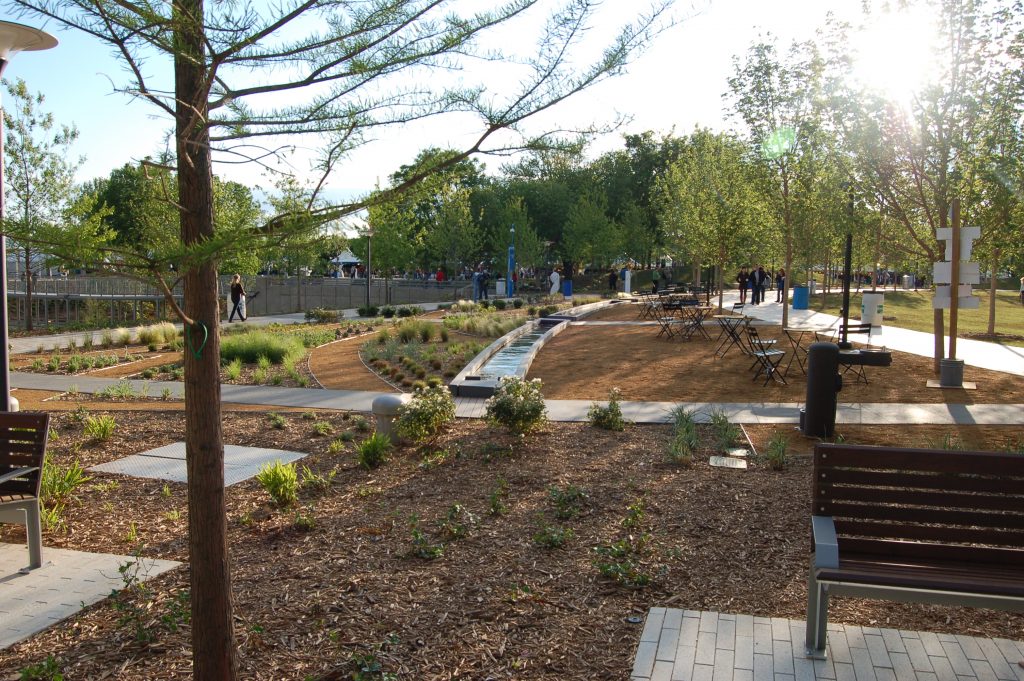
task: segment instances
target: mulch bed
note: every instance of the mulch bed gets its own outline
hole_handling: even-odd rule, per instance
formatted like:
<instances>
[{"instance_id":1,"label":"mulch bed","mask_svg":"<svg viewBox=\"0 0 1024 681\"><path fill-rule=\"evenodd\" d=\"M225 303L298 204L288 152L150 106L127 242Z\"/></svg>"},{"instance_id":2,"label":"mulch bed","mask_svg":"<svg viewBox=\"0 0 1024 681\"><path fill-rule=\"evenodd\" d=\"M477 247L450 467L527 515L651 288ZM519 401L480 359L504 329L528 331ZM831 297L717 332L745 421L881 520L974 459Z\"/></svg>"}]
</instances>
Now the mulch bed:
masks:
<instances>
[{"instance_id":1,"label":"mulch bed","mask_svg":"<svg viewBox=\"0 0 1024 681\"><path fill-rule=\"evenodd\" d=\"M255 480L229 487L227 496L240 676L247 679L384 679L382 674L354 677L362 662L403 679L622 679L627 676L641 627L626 620L656 605L802 619L808 554L809 460L797 455L783 472L772 471L756 462L748 472L709 468L704 450L690 469L668 464L664 455L670 430L665 426L629 426L623 434L601 431L582 424L552 424L520 441L479 421L461 421L429 448L402 447L385 466L370 472L355 465L354 447L365 435L347 413L319 412L314 419L290 413L286 429L273 429L265 412L230 412L224 418L225 442L311 452L301 464L324 476L336 471L330 490L320 496L304 491L299 509L275 509ZM0 678L17 678L18 670L54 654L68 679L190 679L189 626L174 614L175 596L188 587L184 567L154 581L122 603L138 606L140 624L155 637L144 644L135 639L135 626L109 600L0 654ZM96 473L67 511L67 533L48 532L45 545L186 560L186 486L145 480ZM830 614L835 622L1021 639L1024 628L1022 615L836 598ZM182 413L121 411L115 436L109 442L87 442L76 413L55 413L50 455L62 466L77 458L85 467L181 439ZM627 588L599 574L595 548L624 540L641 548L635 556L639 570L652 581L646 588ZM550 491L571 485L587 491L577 516L558 520ZM546 525L574 533L562 548L542 548L533 538ZM413 516L427 546L443 545L443 555L431 561L415 556ZM886 430L845 428L846 442L880 441ZM998 429L960 429L964 441L998 442ZM339 454L328 453L329 442L347 430L355 437ZM900 428L907 438L936 438L939 429ZM328 420L336 432L324 438L313 433L313 422ZM315 519L315 528L304 532L296 522L297 514ZM20 540L17 528L2 526L4 541ZM160 617L182 625L172 632Z\"/></svg>"}]
</instances>

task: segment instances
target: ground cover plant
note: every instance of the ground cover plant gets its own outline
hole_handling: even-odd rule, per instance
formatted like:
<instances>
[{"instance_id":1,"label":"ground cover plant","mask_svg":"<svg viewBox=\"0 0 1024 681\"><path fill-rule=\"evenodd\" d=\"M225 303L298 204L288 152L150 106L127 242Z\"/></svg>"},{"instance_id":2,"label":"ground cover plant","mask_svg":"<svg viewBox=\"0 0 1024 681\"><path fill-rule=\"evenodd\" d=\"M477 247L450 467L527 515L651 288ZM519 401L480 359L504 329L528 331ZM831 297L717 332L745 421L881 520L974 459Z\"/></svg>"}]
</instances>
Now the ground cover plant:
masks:
<instances>
[{"instance_id":1,"label":"ground cover plant","mask_svg":"<svg viewBox=\"0 0 1024 681\"><path fill-rule=\"evenodd\" d=\"M447 328L425 320L405 320L392 327L385 327L379 330L373 338L362 345L360 355L366 366L390 383L405 388L424 387L433 380L446 382L452 378L486 346L482 342L453 340Z\"/></svg>"},{"instance_id":2,"label":"ground cover plant","mask_svg":"<svg viewBox=\"0 0 1024 681\"><path fill-rule=\"evenodd\" d=\"M397 446L377 468L363 469L354 444L367 438L348 414L319 411L312 420L290 412L286 429L271 428L266 412L227 412L224 423L226 442L310 452L299 464L300 480L329 479L327 484L299 482L296 505L281 508L255 479L227 488L228 519L239 632L240 678L260 680L347 679L361 670L408 679L499 678L569 680L626 678L642 627L625 619L664 606L802 619L807 560L809 464L805 453L793 453L786 469L777 472L755 458L747 471L712 469L706 462L717 446L712 427L699 423L692 467L684 468L665 461L672 426L632 426L620 434L580 424L548 424L524 440L477 420L457 422L432 443L431 450L457 453L424 468L420 446ZM51 669L67 678L179 679L189 675L188 573L184 567L88 609L43 634L5 650L0 661L0 679L53 658ZM65 526L45 531L45 546L129 554L187 561L186 488L181 484L96 473L75 487L64 513ZM118 430L103 444L89 441L75 412L54 413L50 457L60 470L90 466L180 439L182 415L165 411L117 412ZM834 598L830 617L835 622L1015 638L1024 624L1021 614ZM843 432L847 442L933 442L947 434L970 448L984 442L999 447L1020 436L1015 428L906 429L850 427ZM350 446L330 452L331 438L309 438L310 427L321 420L354 437ZM3 524L1 539L11 542L22 530Z\"/></svg>"}]
</instances>

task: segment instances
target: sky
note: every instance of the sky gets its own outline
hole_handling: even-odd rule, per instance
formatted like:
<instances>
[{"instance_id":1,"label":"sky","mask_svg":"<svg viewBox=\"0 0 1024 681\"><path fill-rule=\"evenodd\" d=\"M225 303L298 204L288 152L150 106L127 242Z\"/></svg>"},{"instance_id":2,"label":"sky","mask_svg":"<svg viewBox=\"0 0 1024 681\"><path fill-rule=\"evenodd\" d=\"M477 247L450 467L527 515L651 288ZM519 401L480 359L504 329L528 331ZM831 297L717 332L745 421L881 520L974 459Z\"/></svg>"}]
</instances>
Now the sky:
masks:
<instances>
[{"instance_id":1,"label":"sky","mask_svg":"<svg viewBox=\"0 0 1024 681\"><path fill-rule=\"evenodd\" d=\"M698 126L721 130L741 125L725 118L723 98L734 57L744 55L751 44L768 33L778 38L780 47L816 36L830 11L849 20L859 16L860 0L691 0L677 0L676 10L683 20L665 33L623 74L567 101L538 121L538 125L581 127L593 121L612 121L618 113L632 119L627 126L594 141L589 152L594 155L622 147L622 134L647 131L684 134ZM61 41L57 48L44 52L25 52L15 56L4 73L5 79L25 78L30 89L45 94L45 107L61 123L75 123L81 134L73 153L86 157L77 177L81 181L107 175L112 169L164 149L171 121L156 116L157 109L113 92L113 83L126 83L124 71L105 47L86 35L43 24L28 17L15 20L50 31ZM393 131L354 154L329 183L332 196L345 198L372 188L427 146L448 146L470 139L461 120L441 120ZM601 25L595 27L595 39L640 5L632 0L606 0ZM270 184L255 166L217 165L213 169L218 175L253 186ZM307 170L301 152L291 162L300 175ZM490 170L497 170L504 159L482 158ZM516 40L506 31L499 40Z\"/></svg>"}]
</instances>

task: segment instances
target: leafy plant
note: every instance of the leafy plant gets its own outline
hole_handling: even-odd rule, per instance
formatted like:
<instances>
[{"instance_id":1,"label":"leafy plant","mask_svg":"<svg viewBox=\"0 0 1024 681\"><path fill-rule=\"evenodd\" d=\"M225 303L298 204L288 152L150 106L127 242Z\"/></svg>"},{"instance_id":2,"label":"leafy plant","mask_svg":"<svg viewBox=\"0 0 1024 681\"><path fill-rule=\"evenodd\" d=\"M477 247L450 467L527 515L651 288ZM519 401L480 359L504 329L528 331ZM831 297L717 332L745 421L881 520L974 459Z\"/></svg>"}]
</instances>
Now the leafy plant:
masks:
<instances>
[{"instance_id":1,"label":"leafy plant","mask_svg":"<svg viewBox=\"0 0 1024 681\"><path fill-rule=\"evenodd\" d=\"M325 436L333 434L334 428L330 422L326 421L318 421L313 424L312 429L314 433L321 436Z\"/></svg>"},{"instance_id":2,"label":"leafy plant","mask_svg":"<svg viewBox=\"0 0 1024 681\"><path fill-rule=\"evenodd\" d=\"M673 431L668 450L668 458L671 462L685 466L692 465L693 457L699 443L699 439L694 412L678 406L673 412Z\"/></svg>"},{"instance_id":3,"label":"leafy plant","mask_svg":"<svg viewBox=\"0 0 1024 681\"><path fill-rule=\"evenodd\" d=\"M626 515L622 522L622 526L629 530L636 530L641 527L645 517L645 503L643 499L639 499L633 504L628 506Z\"/></svg>"},{"instance_id":4,"label":"leafy plant","mask_svg":"<svg viewBox=\"0 0 1024 681\"><path fill-rule=\"evenodd\" d=\"M229 362L225 367L225 377L231 381L236 381L240 379L242 370L242 364L241 359L236 357Z\"/></svg>"},{"instance_id":5,"label":"leafy plant","mask_svg":"<svg viewBox=\"0 0 1024 681\"><path fill-rule=\"evenodd\" d=\"M553 486L549 488L549 499L553 504L555 508L555 514L558 519L565 520L573 518L580 514L587 499L587 493L583 489L570 484L563 488Z\"/></svg>"},{"instance_id":6,"label":"leafy plant","mask_svg":"<svg viewBox=\"0 0 1024 681\"><path fill-rule=\"evenodd\" d=\"M546 419L546 409L539 378L528 381L517 377L502 377L493 396L487 400L485 417L490 423L502 426L516 434L523 435L541 427Z\"/></svg>"},{"instance_id":7,"label":"leafy plant","mask_svg":"<svg viewBox=\"0 0 1024 681\"><path fill-rule=\"evenodd\" d=\"M442 533L450 539L458 539L467 536L472 526L476 524L477 520L476 516L461 504L457 503L451 506L448 510L445 518L440 524L440 529Z\"/></svg>"},{"instance_id":8,"label":"leafy plant","mask_svg":"<svg viewBox=\"0 0 1024 681\"><path fill-rule=\"evenodd\" d=\"M114 417L110 415L99 415L94 417L90 416L86 417L84 421L84 434L93 440L102 441L109 439L113 434L116 429L116 421Z\"/></svg>"},{"instance_id":9,"label":"leafy plant","mask_svg":"<svg viewBox=\"0 0 1024 681\"><path fill-rule=\"evenodd\" d=\"M317 525L313 507L308 507L305 509L296 509L293 524L295 528L301 531L308 532L314 530Z\"/></svg>"},{"instance_id":10,"label":"leafy plant","mask_svg":"<svg viewBox=\"0 0 1024 681\"><path fill-rule=\"evenodd\" d=\"M61 670L59 660L52 655L48 655L44 661L36 664L28 665L20 671L19 681L64 681L64 676Z\"/></svg>"},{"instance_id":11,"label":"leafy plant","mask_svg":"<svg viewBox=\"0 0 1024 681\"><path fill-rule=\"evenodd\" d=\"M562 548L568 541L574 537L574 531L570 528L563 528L553 525L544 524L534 535L533 538L534 543L545 548L549 549Z\"/></svg>"},{"instance_id":12,"label":"leafy plant","mask_svg":"<svg viewBox=\"0 0 1024 681\"><path fill-rule=\"evenodd\" d=\"M428 536L424 534L420 528L419 517L415 514L411 514L409 521L413 555L426 560L433 560L443 556L444 548L442 544L433 544L430 540Z\"/></svg>"},{"instance_id":13,"label":"leafy plant","mask_svg":"<svg viewBox=\"0 0 1024 681\"><path fill-rule=\"evenodd\" d=\"M360 466L368 470L376 468L386 462L389 454L393 446L391 440L385 435L378 433L374 433L360 444L357 449L357 460Z\"/></svg>"},{"instance_id":14,"label":"leafy plant","mask_svg":"<svg viewBox=\"0 0 1024 681\"><path fill-rule=\"evenodd\" d=\"M74 498L75 492L79 487L92 479L87 475L77 459L63 469L48 459L44 462L40 485L40 496L43 505L53 506L64 503Z\"/></svg>"},{"instance_id":15,"label":"leafy plant","mask_svg":"<svg viewBox=\"0 0 1024 681\"><path fill-rule=\"evenodd\" d=\"M337 473L334 469L326 476L316 473L307 466L303 465L300 484L302 489L306 490L318 495L326 494L330 490Z\"/></svg>"},{"instance_id":16,"label":"leafy plant","mask_svg":"<svg viewBox=\"0 0 1024 681\"><path fill-rule=\"evenodd\" d=\"M297 501L298 479L295 464L291 463L284 464L279 460L274 461L276 462L264 464L259 470L255 477L258 482L270 496L277 507L284 508L289 507Z\"/></svg>"},{"instance_id":17,"label":"leafy plant","mask_svg":"<svg viewBox=\"0 0 1024 681\"><path fill-rule=\"evenodd\" d=\"M588 422L593 426L607 430L618 431L623 431L625 427L626 423L622 415L619 399L621 396L621 390L615 386L610 392L608 406L603 406L596 402L593 402L588 412Z\"/></svg>"},{"instance_id":18,"label":"leafy plant","mask_svg":"<svg viewBox=\"0 0 1024 681\"><path fill-rule=\"evenodd\" d=\"M489 511L491 515L499 516L503 515L507 512L508 508L505 502L508 492L508 482L503 478L499 478L495 488L488 497L489 505Z\"/></svg>"},{"instance_id":19,"label":"leafy plant","mask_svg":"<svg viewBox=\"0 0 1024 681\"><path fill-rule=\"evenodd\" d=\"M417 442L425 441L436 436L446 426L455 421L455 403L450 391L442 386L429 386L415 390L412 400L400 407L395 422L395 431L398 436Z\"/></svg>"},{"instance_id":20,"label":"leafy plant","mask_svg":"<svg viewBox=\"0 0 1024 681\"><path fill-rule=\"evenodd\" d=\"M359 415L352 418L352 424L355 429L360 432L368 432L370 429L370 424L368 420L363 415Z\"/></svg>"},{"instance_id":21,"label":"leafy plant","mask_svg":"<svg viewBox=\"0 0 1024 681\"><path fill-rule=\"evenodd\" d=\"M277 429L284 429L287 425L287 420L285 416L275 412L268 413L268 419L272 428Z\"/></svg>"},{"instance_id":22,"label":"leafy plant","mask_svg":"<svg viewBox=\"0 0 1024 681\"><path fill-rule=\"evenodd\" d=\"M715 409L710 414L710 420L716 437L718 449L724 451L732 447L739 436L740 432L737 426L729 421L728 416L721 410Z\"/></svg>"},{"instance_id":23,"label":"leafy plant","mask_svg":"<svg viewBox=\"0 0 1024 681\"><path fill-rule=\"evenodd\" d=\"M787 463L787 453L788 441L784 434L780 433L776 433L771 438L766 448L765 457L770 467L774 470L783 470Z\"/></svg>"}]
</instances>

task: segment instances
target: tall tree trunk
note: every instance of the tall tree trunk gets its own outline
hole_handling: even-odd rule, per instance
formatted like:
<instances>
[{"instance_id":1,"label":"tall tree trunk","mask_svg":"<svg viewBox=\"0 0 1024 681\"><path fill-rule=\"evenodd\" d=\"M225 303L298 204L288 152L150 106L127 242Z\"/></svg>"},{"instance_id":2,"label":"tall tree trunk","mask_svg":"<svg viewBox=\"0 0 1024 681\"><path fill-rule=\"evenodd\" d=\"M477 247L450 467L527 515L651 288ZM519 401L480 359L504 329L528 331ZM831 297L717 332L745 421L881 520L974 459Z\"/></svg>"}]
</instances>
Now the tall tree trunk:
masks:
<instances>
[{"instance_id":1,"label":"tall tree trunk","mask_svg":"<svg viewBox=\"0 0 1024 681\"><path fill-rule=\"evenodd\" d=\"M1000 247L994 247L993 250L991 264L991 272L989 290L989 299L988 320L987 333L991 336L995 334L996 303L997 281L998 265L1000 261L1001 251Z\"/></svg>"},{"instance_id":2,"label":"tall tree trunk","mask_svg":"<svg viewBox=\"0 0 1024 681\"><path fill-rule=\"evenodd\" d=\"M27 244L24 248L25 262L25 270L24 274L26 287L25 320L25 327L26 331L33 331L32 298L32 282L31 253Z\"/></svg>"},{"instance_id":3,"label":"tall tree trunk","mask_svg":"<svg viewBox=\"0 0 1024 681\"><path fill-rule=\"evenodd\" d=\"M186 327L188 334L185 356L185 399L191 593L193 678L197 681L225 681L235 679L237 671L233 626L230 569L228 553L223 465L224 460L219 369L219 322L217 264L208 261L186 270L184 281L185 314L194 322ZM181 239L186 246L209 240L213 234L213 184L207 119L209 82L204 51L203 0L176 0L174 7L176 39L175 68L176 94L176 139Z\"/></svg>"}]
</instances>

